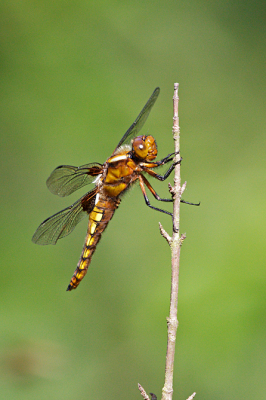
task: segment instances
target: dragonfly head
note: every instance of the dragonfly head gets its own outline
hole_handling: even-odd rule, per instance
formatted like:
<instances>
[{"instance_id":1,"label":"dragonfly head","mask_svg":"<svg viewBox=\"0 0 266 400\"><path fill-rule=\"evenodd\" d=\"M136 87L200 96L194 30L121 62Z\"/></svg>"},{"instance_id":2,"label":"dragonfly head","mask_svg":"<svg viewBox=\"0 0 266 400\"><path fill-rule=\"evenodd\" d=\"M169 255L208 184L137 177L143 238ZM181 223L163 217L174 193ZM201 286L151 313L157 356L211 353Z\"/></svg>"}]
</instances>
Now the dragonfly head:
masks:
<instances>
[{"instance_id":1,"label":"dragonfly head","mask_svg":"<svg viewBox=\"0 0 266 400\"><path fill-rule=\"evenodd\" d=\"M151 136L147 136L143 135L144 136L138 136L133 140L132 145L132 149L134 154L137 158L142 160L151 161L155 159L157 155L157 147L155 139Z\"/></svg>"}]
</instances>

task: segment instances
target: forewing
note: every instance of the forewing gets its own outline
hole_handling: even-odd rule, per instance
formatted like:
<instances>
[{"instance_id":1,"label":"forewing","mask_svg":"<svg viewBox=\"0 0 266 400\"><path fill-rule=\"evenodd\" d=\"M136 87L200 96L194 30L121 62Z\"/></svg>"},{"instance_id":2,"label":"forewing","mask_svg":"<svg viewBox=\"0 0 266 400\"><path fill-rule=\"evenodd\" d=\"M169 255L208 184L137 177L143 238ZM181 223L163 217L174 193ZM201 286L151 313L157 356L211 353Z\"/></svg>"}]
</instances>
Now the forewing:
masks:
<instances>
[{"instance_id":1,"label":"forewing","mask_svg":"<svg viewBox=\"0 0 266 400\"><path fill-rule=\"evenodd\" d=\"M154 91L149 99L136 119L124 135L118 144L115 150L116 151L121 145L130 143L131 140L138 135L138 134L142 128L148 117L150 112L158 97L160 92L160 88L158 86Z\"/></svg>"},{"instance_id":2,"label":"forewing","mask_svg":"<svg viewBox=\"0 0 266 400\"><path fill-rule=\"evenodd\" d=\"M92 211L95 203L95 197L99 189L95 188L70 206L64 209L50 217L41 223L33 236L32 241L37 244L44 245L52 244L56 244L57 240L66 236L70 234L81 220Z\"/></svg>"},{"instance_id":3,"label":"forewing","mask_svg":"<svg viewBox=\"0 0 266 400\"><path fill-rule=\"evenodd\" d=\"M98 175L102 173L102 165L97 163L91 163L78 167L66 165L62 165L56 168L51 174L47 180L46 184L48 188L52 193L62 197L68 196L75 191L88 184L92 182Z\"/></svg>"}]
</instances>

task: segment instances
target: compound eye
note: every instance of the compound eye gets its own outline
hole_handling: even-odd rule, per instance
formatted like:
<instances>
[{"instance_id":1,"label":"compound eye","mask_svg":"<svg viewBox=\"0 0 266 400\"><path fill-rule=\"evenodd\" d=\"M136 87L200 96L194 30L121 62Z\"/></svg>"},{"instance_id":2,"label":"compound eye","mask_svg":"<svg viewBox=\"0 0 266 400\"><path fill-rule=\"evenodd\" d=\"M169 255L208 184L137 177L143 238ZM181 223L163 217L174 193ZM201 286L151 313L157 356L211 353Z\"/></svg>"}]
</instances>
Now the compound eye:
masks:
<instances>
[{"instance_id":1,"label":"compound eye","mask_svg":"<svg viewBox=\"0 0 266 400\"><path fill-rule=\"evenodd\" d=\"M133 150L136 156L141 159L145 159L148 153L147 147L142 136L137 136L133 141Z\"/></svg>"}]
</instances>

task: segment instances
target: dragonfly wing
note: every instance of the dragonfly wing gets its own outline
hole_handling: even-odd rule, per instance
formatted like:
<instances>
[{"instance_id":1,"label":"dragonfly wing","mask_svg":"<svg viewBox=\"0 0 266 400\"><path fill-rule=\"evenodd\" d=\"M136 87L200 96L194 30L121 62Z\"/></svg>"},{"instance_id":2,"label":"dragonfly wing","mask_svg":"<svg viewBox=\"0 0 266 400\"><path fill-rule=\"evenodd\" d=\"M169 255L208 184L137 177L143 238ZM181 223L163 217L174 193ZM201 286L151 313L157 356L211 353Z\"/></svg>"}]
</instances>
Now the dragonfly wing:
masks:
<instances>
[{"instance_id":1,"label":"dragonfly wing","mask_svg":"<svg viewBox=\"0 0 266 400\"><path fill-rule=\"evenodd\" d=\"M131 139L132 139L137 136L137 135L140 131L145 123L148 117L150 112L158 97L160 92L160 88L158 87L157 87L152 94L140 113L134 122L127 131L122 138L118 144L115 150L115 151L122 145L126 143L130 143Z\"/></svg>"},{"instance_id":2,"label":"dragonfly wing","mask_svg":"<svg viewBox=\"0 0 266 400\"><path fill-rule=\"evenodd\" d=\"M75 191L88 184L93 182L97 176L102 173L102 165L97 163L93 163L91 164L87 164L80 167L71 166L67 165L62 165L56 168L51 174L47 180L46 184L48 188L52 193L62 197L68 196Z\"/></svg>"},{"instance_id":3,"label":"dragonfly wing","mask_svg":"<svg viewBox=\"0 0 266 400\"><path fill-rule=\"evenodd\" d=\"M70 234L81 220L92 211L95 203L95 198L99 188L96 188L78 200L73 204L50 217L41 223L33 236L32 241L37 244L43 245L54 244L60 239Z\"/></svg>"}]
</instances>

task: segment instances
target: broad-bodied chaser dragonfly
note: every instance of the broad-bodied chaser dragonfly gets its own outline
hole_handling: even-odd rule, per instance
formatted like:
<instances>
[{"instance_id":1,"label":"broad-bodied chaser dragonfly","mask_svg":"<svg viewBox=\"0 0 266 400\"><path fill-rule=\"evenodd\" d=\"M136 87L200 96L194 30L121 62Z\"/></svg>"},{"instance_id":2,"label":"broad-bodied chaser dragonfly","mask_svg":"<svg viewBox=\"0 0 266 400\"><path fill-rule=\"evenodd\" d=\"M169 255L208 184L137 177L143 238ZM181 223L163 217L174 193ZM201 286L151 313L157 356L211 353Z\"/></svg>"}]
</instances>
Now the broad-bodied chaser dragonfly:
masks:
<instances>
[{"instance_id":1,"label":"broad-bodied chaser dragonfly","mask_svg":"<svg viewBox=\"0 0 266 400\"><path fill-rule=\"evenodd\" d=\"M145 185L157 200L172 203L173 199L161 199L142 173L146 173L163 182L170 174L178 162L172 164L164 175L159 175L152 169L173 161L175 153L170 154L160 161L154 161L157 155L157 146L154 138L149 135L137 136L147 119L149 114L159 95L160 89L156 88L135 121L121 139L111 156L103 165L98 163L87 164L80 167L61 165L53 171L47 181L47 186L52 193L62 197L67 196L89 183L94 183L96 186L73 204L43 221L36 231L32 239L34 243L42 245L55 244L60 239L71 233L75 227L85 216L89 215L88 229L83 250L76 269L68 286L67 291L75 289L86 274L94 252L103 232L119 205L123 194L132 184L138 180L147 206L155 210L171 215L173 215L169 212L152 206L147 196Z\"/></svg>"}]
</instances>

